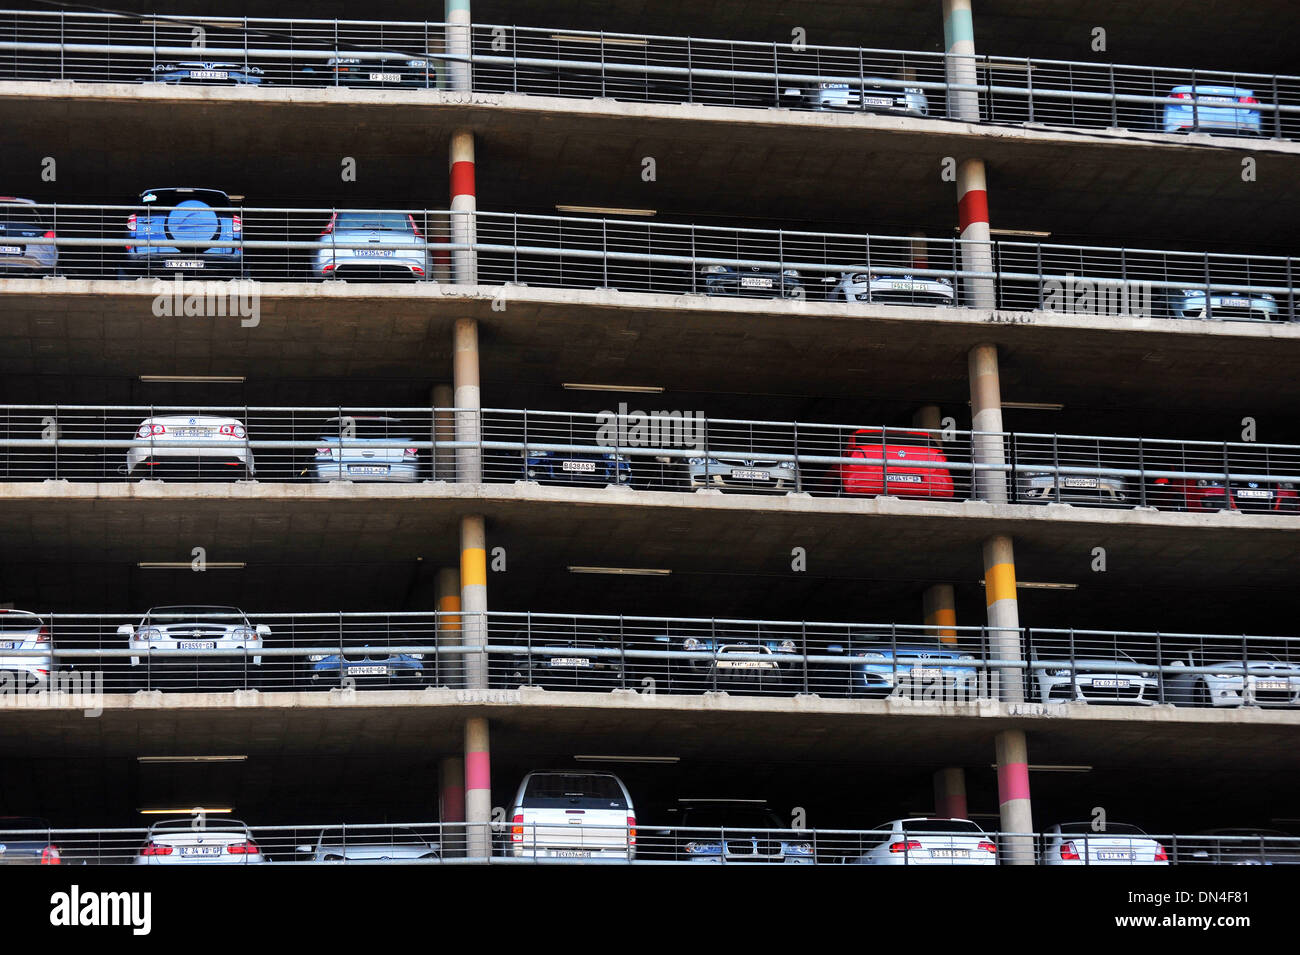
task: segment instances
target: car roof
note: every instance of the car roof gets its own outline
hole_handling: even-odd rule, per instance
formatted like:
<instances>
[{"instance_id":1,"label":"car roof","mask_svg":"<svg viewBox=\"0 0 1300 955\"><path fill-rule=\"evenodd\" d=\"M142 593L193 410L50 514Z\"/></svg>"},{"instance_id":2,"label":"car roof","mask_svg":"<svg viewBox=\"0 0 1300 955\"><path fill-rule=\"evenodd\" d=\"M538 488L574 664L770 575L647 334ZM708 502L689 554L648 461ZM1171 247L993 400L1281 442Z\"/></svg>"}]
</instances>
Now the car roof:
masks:
<instances>
[{"instance_id":1,"label":"car roof","mask_svg":"<svg viewBox=\"0 0 1300 955\"><path fill-rule=\"evenodd\" d=\"M224 611L233 611L243 614L241 609L233 606L194 604L182 604L180 605L162 605L149 608L145 613L152 613L156 611L179 610L201 610Z\"/></svg>"},{"instance_id":2,"label":"car roof","mask_svg":"<svg viewBox=\"0 0 1300 955\"><path fill-rule=\"evenodd\" d=\"M37 203L33 200L18 197L0 196L0 203L35 205Z\"/></svg>"}]
</instances>

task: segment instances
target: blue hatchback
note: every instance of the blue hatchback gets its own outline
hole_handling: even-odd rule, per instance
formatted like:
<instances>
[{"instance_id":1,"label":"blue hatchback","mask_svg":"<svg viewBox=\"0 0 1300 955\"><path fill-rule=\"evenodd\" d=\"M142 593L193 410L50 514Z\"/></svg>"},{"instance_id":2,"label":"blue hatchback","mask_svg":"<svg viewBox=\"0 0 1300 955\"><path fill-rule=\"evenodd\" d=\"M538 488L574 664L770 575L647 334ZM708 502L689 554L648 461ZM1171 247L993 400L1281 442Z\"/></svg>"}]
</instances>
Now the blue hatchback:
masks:
<instances>
[{"instance_id":1,"label":"blue hatchback","mask_svg":"<svg viewBox=\"0 0 1300 955\"><path fill-rule=\"evenodd\" d=\"M128 216L126 253L128 273L162 275L216 271L241 273L243 265L242 248L242 217L231 211L232 202L243 197L233 197L220 190L201 188L172 187L146 190L141 196L142 211Z\"/></svg>"},{"instance_id":2,"label":"blue hatchback","mask_svg":"<svg viewBox=\"0 0 1300 955\"><path fill-rule=\"evenodd\" d=\"M1229 86L1205 85L1173 87L1169 95L1172 101L1163 108L1163 132L1179 132L1199 130L1257 135L1261 134L1261 115L1253 90Z\"/></svg>"}]
</instances>

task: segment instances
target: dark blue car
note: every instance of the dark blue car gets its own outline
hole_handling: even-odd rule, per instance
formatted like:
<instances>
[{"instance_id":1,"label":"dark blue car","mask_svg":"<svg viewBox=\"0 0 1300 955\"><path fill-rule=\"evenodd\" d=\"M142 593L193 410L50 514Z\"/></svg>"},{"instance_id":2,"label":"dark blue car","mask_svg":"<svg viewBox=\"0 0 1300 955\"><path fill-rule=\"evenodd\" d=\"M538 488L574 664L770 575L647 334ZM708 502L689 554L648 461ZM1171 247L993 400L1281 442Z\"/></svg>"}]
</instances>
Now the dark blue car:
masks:
<instances>
[{"instance_id":1,"label":"dark blue car","mask_svg":"<svg viewBox=\"0 0 1300 955\"><path fill-rule=\"evenodd\" d=\"M311 680L313 684L338 685L346 678L360 683L383 683L391 685L416 684L423 683L425 670L422 654L390 653L386 649L365 646L346 650L343 654L315 655L307 657L311 668Z\"/></svg>"},{"instance_id":2,"label":"dark blue car","mask_svg":"<svg viewBox=\"0 0 1300 955\"><path fill-rule=\"evenodd\" d=\"M631 467L627 460L614 452L598 453L575 453L552 451L528 450L523 467L524 479L546 484L607 484L628 485L631 481Z\"/></svg>"}]
</instances>

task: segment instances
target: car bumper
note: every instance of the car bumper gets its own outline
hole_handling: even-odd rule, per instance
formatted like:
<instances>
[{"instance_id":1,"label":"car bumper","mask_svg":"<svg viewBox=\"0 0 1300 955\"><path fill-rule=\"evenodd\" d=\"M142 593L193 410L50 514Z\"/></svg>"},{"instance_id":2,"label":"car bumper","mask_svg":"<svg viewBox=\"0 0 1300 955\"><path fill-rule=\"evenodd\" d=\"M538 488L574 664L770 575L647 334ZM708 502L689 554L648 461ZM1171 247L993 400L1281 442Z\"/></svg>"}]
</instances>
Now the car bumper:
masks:
<instances>
[{"instance_id":1,"label":"car bumper","mask_svg":"<svg viewBox=\"0 0 1300 955\"><path fill-rule=\"evenodd\" d=\"M1209 298L1209 310L1205 295L1190 295L1175 298L1170 301L1170 312L1173 317L1187 319L1208 319L1239 321L1280 321L1280 316L1277 301L1249 296L1216 295Z\"/></svg>"},{"instance_id":2,"label":"car bumper","mask_svg":"<svg viewBox=\"0 0 1300 955\"><path fill-rule=\"evenodd\" d=\"M631 467L625 463L615 463L601 460L593 461L589 459L567 459L570 464L594 464L593 470L564 470L565 459L532 458L527 461L524 468L524 480L550 483L573 484L627 484L631 480Z\"/></svg>"},{"instance_id":3,"label":"car bumper","mask_svg":"<svg viewBox=\"0 0 1300 955\"><path fill-rule=\"evenodd\" d=\"M1057 478L1052 474L1023 476L1017 484L1020 502L1033 503L1056 501L1073 501L1119 505L1129 503L1131 499L1127 482L1118 477L1082 477L1063 475Z\"/></svg>"},{"instance_id":4,"label":"car bumper","mask_svg":"<svg viewBox=\"0 0 1300 955\"><path fill-rule=\"evenodd\" d=\"M1148 678L1138 679L1125 675L1099 675L1094 676L1070 677L1048 677L1040 679L1041 701L1047 703L1083 702L1094 704L1129 705L1152 705L1158 702L1158 685L1156 680ZM1127 681L1128 686L1093 686L1093 680Z\"/></svg>"},{"instance_id":5,"label":"car bumper","mask_svg":"<svg viewBox=\"0 0 1300 955\"><path fill-rule=\"evenodd\" d=\"M689 485L692 489L708 487L743 490L771 490L775 491L791 489L796 485L796 473L794 469L766 467L759 465L750 466L742 465L728 465L724 463L708 467L693 465L688 466ZM754 471L767 473L767 478L737 478L732 476L732 471Z\"/></svg>"},{"instance_id":6,"label":"car bumper","mask_svg":"<svg viewBox=\"0 0 1300 955\"><path fill-rule=\"evenodd\" d=\"M35 247L27 246L20 254L0 253L0 274L11 271L52 271L56 268L58 258L57 251L52 247ZM0 246L10 244L0 237Z\"/></svg>"},{"instance_id":7,"label":"car bumper","mask_svg":"<svg viewBox=\"0 0 1300 955\"><path fill-rule=\"evenodd\" d=\"M864 95L854 88L815 88L808 94L808 101L812 109L831 111L858 111L892 113L921 117L928 116L928 101L923 94L909 93L901 96L892 91L867 89Z\"/></svg>"},{"instance_id":8,"label":"car bumper","mask_svg":"<svg viewBox=\"0 0 1300 955\"><path fill-rule=\"evenodd\" d=\"M1209 130L1259 134L1261 129L1261 117L1260 112L1244 108L1208 106L1201 106L1194 109L1189 106L1167 106L1164 111L1163 126L1165 132L1177 132L1185 130Z\"/></svg>"},{"instance_id":9,"label":"car bumper","mask_svg":"<svg viewBox=\"0 0 1300 955\"><path fill-rule=\"evenodd\" d=\"M868 284L858 283L845 283L841 287L845 300L852 302L904 305L914 305L934 307L954 306L956 298L952 286L937 282L881 279Z\"/></svg>"},{"instance_id":10,"label":"car bumper","mask_svg":"<svg viewBox=\"0 0 1300 955\"><path fill-rule=\"evenodd\" d=\"M34 656L14 657L4 656L0 650L0 673L24 674L30 679L38 683L48 683L49 674L53 669L53 658Z\"/></svg>"},{"instance_id":11,"label":"car bumper","mask_svg":"<svg viewBox=\"0 0 1300 955\"><path fill-rule=\"evenodd\" d=\"M405 273L415 278L427 278L431 276L431 257L426 253L404 250L394 250L393 255L370 255L358 254L355 250L340 248L335 250L318 253L314 265L315 274L323 278L356 276L361 277L376 273Z\"/></svg>"},{"instance_id":12,"label":"car bumper","mask_svg":"<svg viewBox=\"0 0 1300 955\"><path fill-rule=\"evenodd\" d=\"M337 481L411 483L419 480L418 465L411 463L391 463L369 460L361 460L351 461L346 460L336 463L316 463L312 469L313 479L319 482ZM386 468L387 470L377 473L353 470L364 468Z\"/></svg>"}]
</instances>

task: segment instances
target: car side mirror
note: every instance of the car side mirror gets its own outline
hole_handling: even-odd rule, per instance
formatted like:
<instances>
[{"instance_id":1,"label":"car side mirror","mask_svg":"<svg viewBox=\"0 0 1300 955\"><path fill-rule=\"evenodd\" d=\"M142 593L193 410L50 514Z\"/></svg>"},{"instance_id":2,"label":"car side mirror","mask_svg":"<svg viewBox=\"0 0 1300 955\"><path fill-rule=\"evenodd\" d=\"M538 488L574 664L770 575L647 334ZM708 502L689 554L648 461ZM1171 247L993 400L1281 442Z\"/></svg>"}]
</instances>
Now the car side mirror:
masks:
<instances>
[{"instance_id":1,"label":"car side mirror","mask_svg":"<svg viewBox=\"0 0 1300 955\"><path fill-rule=\"evenodd\" d=\"M844 646L837 644L827 645L825 651L829 654L842 654L846 652Z\"/></svg>"},{"instance_id":2,"label":"car side mirror","mask_svg":"<svg viewBox=\"0 0 1300 955\"><path fill-rule=\"evenodd\" d=\"M308 853L312 852L314 847L307 845L299 845L294 848L297 853Z\"/></svg>"},{"instance_id":3,"label":"car side mirror","mask_svg":"<svg viewBox=\"0 0 1300 955\"><path fill-rule=\"evenodd\" d=\"M127 637L129 640L134 634L134 627L131 625L120 625L116 631L117 635Z\"/></svg>"},{"instance_id":4,"label":"car side mirror","mask_svg":"<svg viewBox=\"0 0 1300 955\"><path fill-rule=\"evenodd\" d=\"M271 636L271 628L267 625L256 625L256 631L259 637L268 638Z\"/></svg>"}]
</instances>

